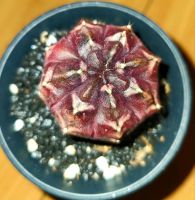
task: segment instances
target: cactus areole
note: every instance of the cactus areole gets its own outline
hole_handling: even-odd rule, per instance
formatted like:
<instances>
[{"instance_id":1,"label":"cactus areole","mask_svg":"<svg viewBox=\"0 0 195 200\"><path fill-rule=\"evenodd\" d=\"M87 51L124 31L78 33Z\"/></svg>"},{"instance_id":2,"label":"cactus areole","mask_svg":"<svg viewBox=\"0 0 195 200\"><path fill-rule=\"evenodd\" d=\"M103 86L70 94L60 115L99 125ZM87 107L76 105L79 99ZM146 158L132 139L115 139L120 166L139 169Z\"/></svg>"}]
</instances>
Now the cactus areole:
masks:
<instances>
[{"instance_id":1,"label":"cactus areole","mask_svg":"<svg viewBox=\"0 0 195 200\"><path fill-rule=\"evenodd\" d=\"M119 143L125 134L132 132L140 123L161 109L158 92L159 83L158 82L158 71L160 58L152 54L135 34L130 25L122 26L109 25L81 20L70 32L47 50L46 52L43 72L39 87L39 92L41 97L50 110L61 127L63 133L91 139L107 141L115 143Z\"/></svg>"}]
</instances>

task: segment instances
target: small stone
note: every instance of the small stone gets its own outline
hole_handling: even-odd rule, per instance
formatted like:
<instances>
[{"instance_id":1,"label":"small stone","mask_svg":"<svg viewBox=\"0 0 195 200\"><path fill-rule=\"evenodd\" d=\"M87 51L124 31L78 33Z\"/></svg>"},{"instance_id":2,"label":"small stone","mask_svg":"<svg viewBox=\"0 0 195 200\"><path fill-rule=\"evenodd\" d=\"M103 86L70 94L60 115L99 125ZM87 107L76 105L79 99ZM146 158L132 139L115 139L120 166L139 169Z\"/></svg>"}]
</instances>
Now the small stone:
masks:
<instances>
[{"instance_id":1,"label":"small stone","mask_svg":"<svg viewBox=\"0 0 195 200\"><path fill-rule=\"evenodd\" d=\"M24 126L25 125L23 120L21 119L17 119L14 123L14 131L20 131Z\"/></svg>"},{"instance_id":2,"label":"small stone","mask_svg":"<svg viewBox=\"0 0 195 200\"><path fill-rule=\"evenodd\" d=\"M76 150L74 146L75 145L69 145L65 148L64 152L68 155L73 156L76 154Z\"/></svg>"},{"instance_id":3,"label":"small stone","mask_svg":"<svg viewBox=\"0 0 195 200\"><path fill-rule=\"evenodd\" d=\"M19 69L18 67L17 73L20 74L21 74L25 71L24 68L20 67Z\"/></svg>"},{"instance_id":4,"label":"small stone","mask_svg":"<svg viewBox=\"0 0 195 200\"><path fill-rule=\"evenodd\" d=\"M10 83L9 88L10 93L14 94L18 94L19 90L16 84L11 84Z\"/></svg>"},{"instance_id":5,"label":"small stone","mask_svg":"<svg viewBox=\"0 0 195 200\"><path fill-rule=\"evenodd\" d=\"M107 167L108 169L109 164L108 166L108 161L106 157L102 156L101 156L97 158L95 162L96 164L96 165L100 171L104 171Z\"/></svg>"},{"instance_id":6,"label":"small stone","mask_svg":"<svg viewBox=\"0 0 195 200\"><path fill-rule=\"evenodd\" d=\"M36 141L32 138L28 140L27 143L27 149L29 152L33 152L37 150L38 149L38 145Z\"/></svg>"},{"instance_id":7,"label":"small stone","mask_svg":"<svg viewBox=\"0 0 195 200\"><path fill-rule=\"evenodd\" d=\"M110 149L111 151L111 146L105 145L94 145L93 148L97 151L101 153L107 153Z\"/></svg>"},{"instance_id":8,"label":"small stone","mask_svg":"<svg viewBox=\"0 0 195 200\"><path fill-rule=\"evenodd\" d=\"M121 169L120 168L113 165L109 166L111 167L105 168L105 170L103 172L103 178L107 180L110 179L111 179L116 176L120 174L121 174Z\"/></svg>"},{"instance_id":9,"label":"small stone","mask_svg":"<svg viewBox=\"0 0 195 200\"><path fill-rule=\"evenodd\" d=\"M94 24L97 24L98 22L95 18L93 21Z\"/></svg>"},{"instance_id":10,"label":"small stone","mask_svg":"<svg viewBox=\"0 0 195 200\"><path fill-rule=\"evenodd\" d=\"M150 154L152 154L153 150L153 149L152 145L148 143L148 144L141 149L136 152L135 154L135 158L134 160L130 160L129 162L132 166L136 166L140 165L141 166L145 166L146 162L145 161L146 156Z\"/></svg>"},{"instance_id":11,"label":"small stone","mask_svg":"<svg viewBox=\"0 0 195 200\"><path fill-rule=\"evenodd\" d=\"M50 158L48 162L48 164L51 168L52 167L55 165L56 161L54 158Z\"/></svg>"},{"instance_id":12,"label":"small stone","mask_svg":"<svg viewBox=\"0 0 195 200\"><path fill-rule=\"evenodd\" d=\"M42 125L46 127L50 127L52 124L52 120L50 119L46 119L44 120Z\"/></svg>"},{"instance_id":13,"label":"small stone","mask_svg":"<svg viewBox=\"0 0 195 200\"><path fill-rule=\"evenodd\" d=\"M110 165L110 168L109 166L110 172L111 170L114 175L118 175L121 174L121 168L113 165Z\"/></svg>"},{"instance_id":14,"label":"small stone","mask_svg":"<svg viewBox=\"0 0 195 200\"><path fill-rule=\"evenodd\" d=\"M119 167L122 173L123 172L125 171L125 165L121 164L120 163Z\"/></svg>"},{"instance_id":15,"label":"small stone","mask_svg":"<svg viewBox=\"0 0 195 200\"><path fill-rule=\"evenodd\" d=\"M29 118L29 122L32 124L35 123L35 122L37 118L38 117L34 116Z\"/></svg>"},{"instance_id":16,"label":"small stone","mask_svg":"<svg viewBox=\"0 0 195 200\"><path fill-rule=\"evenodd\" d=\"M35 50L36 48L37 50L37 46L35 45L31 45L31 49Z\"/></svg>"},{"instance_id":17,"label":"small stone","mask_svg":"<svg viewBox=\"0 0 195 200\"><path fill-rule=\"evenodd\" d=\"M171 88L169 82L168 84L167 80L163 79L162 81L163 87L164 85L165 94L167 94L167 95L171 92Z\"/></svg>"},{"instance_id":18,"label":"small stone","mask_svg":"<svg viewBox=\"0 0 195 200\"><path fill-rule=\"evenodd\" d=\"M146 153L149 154L151 154L153 152L153 148L151 144L148 143L145 147L146 148L144 148Z\"/></svg>"},{"instance_id":19,"label":"small stone","mask_svg":"<svg viewBox=\"0 0 195 200\"><path fill-rule=\"evenodd\" d=\"M65 170L63 175L64 177L64 179L68 180L72 180L76 178L80 175L80 169L78 164L70 164L72 165L68 165L70 166Z\"/></svg>"},{"instance_id":20,"label":"small stone","mask_svg":"<svg viewBox=\"0 0 195 200\"><path fill-rule=\"evenodd\" d=\"M157 128L149 128L147 132L149 134L156 134L158 132Z\"/></svg>"},{"instance_id":21,"label":"small stone","mask_svg":"<svg viewBox=\"0 0 195 200\"><path fill-rule=\"evenodd\" d=\"M39 65L37 65L36 68L40 71L42 71L43 67Z\"/></svg>"},{"instance_id":22,"label":"small stone","mask_svg":"<svg viewBox=\"0 0 195 200\"><path fill-rule=\"evenodd\" d=\"M86 153L90 154L91 153L91 149L88 145L86 148Z\"/></svg>"},{"instance_id":23,"label":"small stone","mask_svg":"<svg viewBox=\"0 0 195 200\"><path fill-rule=\"evenodd\" d=\"M77 149L77 155L79 155L83 154L82 150L81 149Z\"/></svg>"},{"instance_id":24,"label":"small stone","mask_svg":"<svg viewBox=\"0 0 195 200\"><path fill-rule=\"evenodd\" d=\"M116 161L112 161L112 165L118 166L118 162Z\"/></svg>"},{"instance_id":25,"label":"small stone","mask_svg":"<svg viewBox=\"0 0 195 200\"><path fill-rule=\"evenodd\" d=\"M115 176L114 175L110 170L111 169L107 168L103 171L103 178L107 180L111 179Z\"/></svg>"},{"instance_id":26,"label":"small stone","mask_svg":"<svg viewBox=\"0 0 195 200\"><path fill-rule=\"evenodd\" d=\"M58 139L57 137L53 135L52 137L51 135L51 141L54 142Z\"/></svg>"},{"instance_id":27,"label":"small stone","mask_svg":"<svg viewBox=\"0 0 195 200\"><path fill-rule=\"evenodd\" d=\"M32 67L35 63L35 61L33 59L31 62L30 60L30 64Z\"/></svg>"},{"instance_id":28,"label":"small stone","mask_svg":"<svg viewBox=\"0 0 195 200\"><path fill-rule=\"evenodd\" d=\"M32 158L38 159L41 158L42 155L41 152L37 151L35 151L31 153Z\"/></svg>"},{"instance_id":29,"label":"small stone","mask_svg":"<svg viewBox=\"0 0 195 200\"><path fill-rule=\"evenodd\" d=\"M84 173L82 175L84 180L87 181L89 177L88 174Z\"/></svg>"},{"instance_id":30,"label":"small stone","mask_svg":"<svg viewBox=\"0 0 195 200\"><path fill-rule=\"evenodd\" d=\"M157 128L159 132L162 128L162 125L160 124L159 125L158 123Z\"/></svg>"},{"instance_id":31,"label":"small stone","mask_svg":"<svg viewBox=\"0 0 195 200\"><path fill-rule=\"evenodd\" d=\"M89 163L87 168L89 169L87 170L91 170L93 166L92 163Z\"/></svg>"},{"instance_id":32,"label":"small stone","mask_svg":"<svg viewBox=\"0 0 195 200\"><path fill-rule=\"evenodd\" d=\"M47 162L46 158L44 157L42 157L39 161L39 163L44 164L48 163Z\"/></svg>"},{"instance_id":33,"label":"small stone","mask_svg":"<svg viewBox=\"0 0 195 200\"><path fill-rule=\"evenodd\" d=\"M62 146L65 147L67 143L65 143L67 142L63 140L61 143Z\"/></svg>"},{"instance_id":34,"label":"small stone","mask_svg":"<svg viewBox=\"0 0 195 200\"><path fill-rule=\"evenodd\" d=\"M46 43L46 42L48 38L48 32L47 31L43 31L40 35L40 40L42 43Z\"/></svg>"},{"instance_id":35,"label":"small stone","mask_svg":"<svg viewBox=\"0 0 195 200\"><path fill-rule=\"evenodd\" d=\"M18 96L14 95L12 95L11 98L11 102L14 103L18 100Z\"/></svg>"},{"instance_id":36,"label":"small stone","mask_svg":"<svg viewBox=\"0 0 195 200\"><path fill-rule=\"evenodd\" d=\"M70 186L68 187L72 186L72 181L68 181L67 184L67 186Z\"/></svg>"},{"instance_id":37,"label":"small stone","mask_svg":"<svg viewBox=\"0 0 195 200\"><path fill-rule=\"evenodd\" d=\"M94 180L98 180L99 178L99 176L97 172L95 172L92 176L92 177Z\"/></svg>"},{"instance_id":38,"label":"small stone","mask_svg":"<svg viewBox=\"0 0 195 200\"><path fill-rule=\"evenodd\" d=\"M57 42L57 38L52 34L51 33L46 41L46 46L50 46L56 43Z\"/></svg>"},{"instance_id":39,"label":"small stone","mask_svg":"<svg viewBox=\"0 0 195 200\"><path fill-rule=\"evenodd\" d=\"M35 141L37 140L38 136L36 135L34 135L33 138Z\"/></svg>"},{"instance_id":40,"label":"small stone","mask_svg":"<svg viewBox=\"0 0 195 200\"><path fill-rule=\"evenodd\" d=\"M49 47L46 47L44 49L46 53L49 49Z\"/></svg>"},{"instance_id":41,"label":"small stone","mask_svg":"<svg viewBox=\"0 0 195 200\"><path fill-rule=\"evenodd\" d=\"M162 134L159 139L161 141L159 142L164 142L165 140L165 138Z\"/></svg>"}]
</instances>

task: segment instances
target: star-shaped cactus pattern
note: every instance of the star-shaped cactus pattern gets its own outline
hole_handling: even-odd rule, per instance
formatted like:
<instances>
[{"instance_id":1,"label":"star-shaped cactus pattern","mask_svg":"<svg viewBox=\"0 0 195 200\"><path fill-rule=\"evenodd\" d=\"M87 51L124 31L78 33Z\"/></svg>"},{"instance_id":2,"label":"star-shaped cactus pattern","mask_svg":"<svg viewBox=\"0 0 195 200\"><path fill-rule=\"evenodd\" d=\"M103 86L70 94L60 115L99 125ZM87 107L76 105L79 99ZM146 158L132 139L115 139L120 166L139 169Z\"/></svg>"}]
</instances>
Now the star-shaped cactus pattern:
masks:
<instances>
[{"instance_id":1,"label":"star-shaped cactus pattern","mask_svg":"<svg viewBox=\"0 0 195 200\"><path fill-rule=\"evenodd\" d=\"M160 58L152 54L135 34L130 25L122 26L109 25L81 20L70 32L47 50L46 52L43 72L39 87L40 96L51 111L55 117L61 128L63 133L91 139L107 141L115 143L119 143L124 135L131 132L141 123L150 116L159 111L161 107L159 99L158 90L159 85L158 80L158 71Z\"/></svg>"}]
</instances>

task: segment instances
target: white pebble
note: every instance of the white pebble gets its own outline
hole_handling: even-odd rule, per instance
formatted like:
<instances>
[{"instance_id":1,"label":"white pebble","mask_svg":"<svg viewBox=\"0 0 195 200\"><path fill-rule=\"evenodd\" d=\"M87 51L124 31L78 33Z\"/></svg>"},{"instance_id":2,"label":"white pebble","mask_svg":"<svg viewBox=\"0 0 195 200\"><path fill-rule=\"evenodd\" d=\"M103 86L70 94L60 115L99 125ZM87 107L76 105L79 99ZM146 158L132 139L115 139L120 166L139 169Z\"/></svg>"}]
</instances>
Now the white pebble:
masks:
<instances>
[{"instance_id":1,"label":"white pebble","mask_svg":"<svg viewBox=\"0 0 195 200\"><path fill-rule=\"evenodd\" d=\"M88 167L89 172L91 170L93 166L92 163L90 163L89 162Z\"/></svg>"},{"instance_id":2,"label":"white pebble","mask_svg":"<svg viewBox=\"0 0 195 200\"><path fill-rule=\"evenodd\" d=\"M41 152L37 151L35 151L31 153L32 158L39 159L37 158L41 158L42 155Z\"/></svg>"},{"instance_id":3,"label":"white pebble","mask_svg":"<svg viewBox=\"0 0 195 200\"><path fill-rule=\"evenodd\" d=\"M125 171L125 165L121 164L120 163L119 167L122 173L123 172Z\"/></svg>"},{"instance_id":4,"label":"white pebble","mask_svg":"<svg viewBox=\"0 0 195 200\"><path fill-rule=\"evenodd\" d=\"M95 18L93 21L93 24L97 24L98 22Z\"/></svg>"},{"instance_id":5,"label":"white pebble","mask_svg":"<svg viewBox=\"0 0 195 200\"><path fill-rule=\"evenodd\" d=\"M30 60L30 65L34 65L35 63L35 61L33 59L31 62Z\"/></svg>"},{"instance_id":6,"label":"white pebble","mask_svg":"<svg viewBox=\"0 0 195 200\"><path fill-rule=\"evenodd\" d=\"M50 158L48 162L48 165L51 167L55 165L55 159L54 158Z\"/></svg>"},{"instance_id":7,"label":"white pebble","mask_svg":"<svg viewBox=\"0 0 195 200\"><path fill-rule=\"evenodd\" d=\"M20 69L19 67L17 72L20 74L24 72L25 71L24 68L20 67Z\"/></svg>"},{"instance_id":8,"label":"white pebble","mask_svg":"<svg viewBox=\"0 0 195 200\"><path fill-rule=\"evenodd\" d=\"M52 137L51 135L51 141L55 142L57 139L57 137L53 135Z\"/></svg>"},{"instance_id":9,"label":"white pebble","mask_svg":"<svg viewBox=\"0 0 195 200\"><path fill-rule=\"evenodd\" d=\"M111 179L115 176L114 175L110 170L111 169L107 168L103 171L103 178L107 180Z\"/></svg>"},{"instance_id":10,"label":"white pebble","mask_svg":"<svg viewBox=\"0 0 195 200\"><path fill-rule=\"evenodd\" d=\"M158 131L161 130L162 126L163 125L159 124L157 126Z\"/></svg>"},{"instance_id":11,"label":"white pebble","mask_svg":"<svg viewBox=\"0 0 195 200\"><path fill-rule=\"evenodd\" d=\"M9 87L9 91L13 94L18 94L19 90L16 84L10 84Z\"/></svg>"},{"instance_id":12,"label":"white pebble","mask_svg":"<svg viewBox=\"0 0 195 200\"><path fill-rule=\"evenodd\" d=\"M38 117L34 116L29 118L29 121L32 125L36 120L37 118Z\"/></svg>"},{"instance_id":13,"label":"white pebble","mask_svg":"<svg viewBox=\"0 0 195 200\"><path fill-rule=\"evenodd\" d=\"M112 170L112 172L114 175L118 175L121 174L121 168L113 165L112 164L109 168L111 172Z\"/></svg>"},{"instance_id":14,"label":"white pebble","mask_svg":"<svg viewBox=\"0 0 195 200\"><path fill-rule=\"evenodd\" d=\"M63 175L64 177L64 179L71 180L75 179L76 178L80 175L80 169L78 165L79 164L70 164L72 165L68 165L70 166L65 170Z\"/></svg>"},{"instance_id":15,"label":"white pebble","mask_svg":"<svg viewBox=\"0 0 195 200\"><path fill-rule=\"evenodd\" d=\"M44 120L42 125L46 127L48 127L52 125L52 120L50 119L46 119Z\"/></svg>"},{"instance_id":16,"label":"white pebble","mask_svg":"<svg viewBox=\"0 0 195 200\"><path fill-rule=\"evenodd\" d=\"M101 156L97 158L95 162L96 164L96 165L100 171L103 171L108 168L109 164L108 166L108 161L106 157L102 156Z\"/></svg>"},{"instance_id":17,"label":"white pebble","mask_svg":"<svg viewBox=\"0 0 195 200\"><path fill-rule=\"evenodd\" d=\"M35 45L31 45L31 49L34 49L32 50L37 49L37 46Z\"/></svg>"},{"instance_id":18,"label":"white pebble","mask_svg":"<svg viewBox=\"0 0 195 200\"><path fill-rule=\"evenodd\" d=\"M83 176L82 174L84 180L87 181L89 177L88 178L88 174L84 173L83 172Z\"/></svg>"},{"instance_id":19,"label":"white pebble","mask_svg":"<svg viewBox=\"0 0 195 200\"><path fill-rule=\"evenodd\" d=\"M38 149L38 145L36 141L32 138L28 140L27 143L27 149L29 152L33 152L37 150Z\"/></svg>"},{"instance_id":20,"label":"white pebble","mask_svg":"<svg viewBox=\"0 0 195 200\"><path fill-rule=\"evenodd\" d=\"M49 47L46 47L44 48L45 52L49 50Z\"/></svg>"},{"instance_id":21,"label":"white pebble","mask_svg":"<svg viewBox=\"0 0 195 200\"><path fill-rule=\"evenodd\" d=\"M46 45L48 46L52 46L51 45L56 43L57 41L56 37L53 35L51 33L46 41Z\"/></svg>"},{"instance_id":22,"label":"white pebble","mask_svg":"<svg viewBox=\"0 0 195 200\"><path fill-rule=\"evenodd\" d=\"M40 65L38 65L37 68L40 72L41 71L43 70L43 67Z\"/></svg>"},{"instance_id":23,"label":"white pebble","mask_svg":"<svg viewBox=\"0 0 195 200\"><path fill-rule=\"evenodd\" d=\"M48 36L48 32L47 31L43 31L40 35L40 39L42 43L46 43Z\"/></svg>"},{"instance_id":24,"label":"white pebble","mask_svg":"<svg viewBox=\"0 0 195 200\"><path fill-rule=\"evenodd\" d=\"M62 141L61 144L64 148L66 145L66 141Z\"/></svg>"},{"instance_id":25,"label":"white pebble","mask_svg":"<svg viewBox=\"0 0 195 200\"><path fill-rule=\"evenodd\" d=\"M86 151L89 155L91 153L91 149L88 145L86 148Z\"/></svg>"},{"instance_id":26,"label":"white pebble","mask_svg":"<svg viewBox=\"0 0 195 200\"><path fill-rule=\"evenodd\" d=\"M75 145L69 145L65 148L64 152L68 155L72 156L76 154L76 150L74 146Z\"/></svg>"},{"instance_id":27,"label":"white pebble","mask_svg":"<svg viewBox=\"0 0 195 200\"><path fill-rule=\"evenodd\" d=\"M151 131L152 134L156 134L157 133L157 129L153 128Z\"/></svg>"},{"instance_id":28,"label":"white pebble","mask_svg":"<svg viewBox=\"0 0 195 200\"><path fill-rule=\"evenodd\" d=\"M20 131L24 126L25 125L23 120L21 119L17 119L14 123L14 131Z\"/></svg>"},{"instance_id":29,"label":"white pebble","mask_svg":"<svg viewBox=\"0 0 195 200\"><path fill-rule=\"evenodd\" d=\"M108 168L105 168L104 172L103 170L103 178L107 180L111 179L116 176L120 174L121 174L121 169L118 167L112 165Z\"/></svg>"},{"instance_id":30,"label":"white pebble","mask_svg":"<svg viewBox=\"0 0 195 200\"><path fill-rule=\"evenodd\" d=\"M99 175L95 172L92 176L92 177L94 180L98 180L99 179Z\"/></svg>"}]
</instances>

